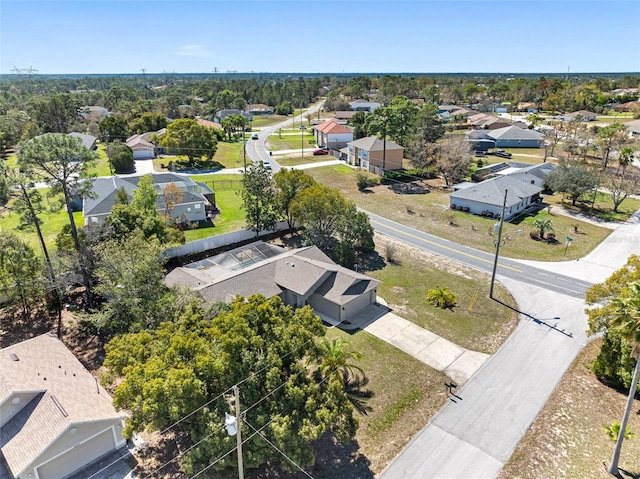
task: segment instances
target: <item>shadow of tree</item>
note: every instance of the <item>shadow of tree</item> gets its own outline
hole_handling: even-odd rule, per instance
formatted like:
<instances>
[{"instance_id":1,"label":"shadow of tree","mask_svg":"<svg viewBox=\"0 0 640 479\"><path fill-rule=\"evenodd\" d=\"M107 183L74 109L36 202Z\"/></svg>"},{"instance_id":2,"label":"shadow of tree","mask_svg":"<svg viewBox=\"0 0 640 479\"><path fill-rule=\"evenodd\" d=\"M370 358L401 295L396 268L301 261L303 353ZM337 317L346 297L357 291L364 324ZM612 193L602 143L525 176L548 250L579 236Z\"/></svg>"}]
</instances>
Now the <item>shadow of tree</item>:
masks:
<instances>
[{"instance_id":1,"label":"shadow of tree","mask_svg":"<svg viewBox=\"0 0 640 479\"><path fill-rule=\"evenodd\" d=\"M34 306L29 316L25 318L20 309L8 306L0 310L0 347L3 348L40 335L52 331L56 332L56 321L54 316L50 315L47 309L43 306Z\"/></svg>"},{"instance_id":2,"label":"shadow of tree","mask_svg":"<svg viewBox=\"0 0 640 479\"><path fill-rule=\"evenodd\" d=\"M346 444L340 444L332 434L326 433L316 442L316 453L317 451L316 463L309 472L315 479L332 479L336 478L347 479L373 479L374 475L370 468L370 461L366 456L359 452L359 445L357 441L353 440ZM307 477L301 473L293 477L300 479Z\"/></svg>"},{"instance_id":3,"label":"shadow of tree","mask_svg":"<svg viewBox=\"0 0 640 479\"><path fill-rule=\"evenodd\" d=\"M431 191L425 186L414 183L395 183L389 186L390 190L397 194L426 194Z\"/></svg>"},{"instance_id":4,"label":"shadow of tree","mask_svg":"<svg viewBox=\"0 0 640 479\"><path fill-rule=\"evenodd\" d=\"M368 271L374 271L383 269L386 265L384 258L377 252L373 250L373 252L360 254L358 258L358 265L359 271L365 272Z\"/></svg>"}]
</instances>

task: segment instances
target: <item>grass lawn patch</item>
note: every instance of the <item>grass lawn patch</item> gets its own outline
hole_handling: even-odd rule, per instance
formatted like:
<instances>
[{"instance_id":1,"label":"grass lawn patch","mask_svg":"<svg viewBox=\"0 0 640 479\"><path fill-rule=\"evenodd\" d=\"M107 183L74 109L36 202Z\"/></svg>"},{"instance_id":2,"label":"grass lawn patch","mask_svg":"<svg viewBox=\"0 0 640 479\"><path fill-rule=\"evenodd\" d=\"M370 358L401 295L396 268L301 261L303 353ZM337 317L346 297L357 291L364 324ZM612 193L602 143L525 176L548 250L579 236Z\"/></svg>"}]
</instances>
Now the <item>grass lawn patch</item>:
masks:
<instances>
[{"instance_id":1,"label":"grass lawn patch","mask_svg":"<svg viewBox=\"0 0 640 479\"><path fill-rule=\"evenodd\" d=\"M589 215L604 221L616 221L623 222L630 218L640 207L640 200L635 198L627 198L622 202L618 208L618 212L613 213L613 202L610 194L605 192L598 191L596 197L595 206L592 210L593 198L593 193L585 194L583 199L578 200L575 206L571 205L571 200L564 198L562 194L558 193L545 196L545 201L550 204L556 206L563 207L567 210Z\"/></svg>"},{"instance_id":2,"label":"grass lawn patch","mask_svg":"<svg viewBox=\"0 0 640 479\"><path fill-rule=\"evenodd\" d=\"M449 210L449 190L443 187L441 180L427 180L409 185L392 184L375 186L364 192L358 192L355 180L356 171L345 165L333 165L311 169L307 172L318 181L338 189L361 208L423 231L488 252L495 252L494 242L496 238L493 231L495 220ZM554 231L560 241L555 244L532 240L528 233L533 230L532 224L535 219L548 214L544 209L535 214L520 218L511 223L506 223L503 231L505 239L500 253L506 257L550 261L559 261L575 259L584 256L609 235L611 230L557 214L552 216ZM564 257L564 236L571 236L575 239ZM575 224L583 234L577 235L573 234Z\"/></svg>"},{"instance_id":3,"label":"grass lawn patch","mask_svg":"<svg viewBox=\"0 0 640 479\"><path fill-rule=\"evenodd\" d=\"M277 134L269 135L267 142L267 148L275 151L280 150L297 149L301 149L303 140L305 148L311 149L315 148L315 140L313 135L305 134L304 141L300 135L283 135L281 139Z\"/></svg>"},{"instance_id":4,"label":"grass lawn patch","mask_svg":"<svg viewBox=\"0 0 640 479\"><path fill-rule=\"evenodd\" d=\"M383 282L378 289L378 295L386 300L395 313L465 348L489 354L495 353L517 323L517 314L488 298L490 279L488 275L443 258L397 242L384 236L376 235L376 248L384 258L387 245L397 250L395 262L385 264L384 268L366 272L371 276ZM437 287L447 287L456 297L458 305L451 309L442 309L432 305L426 299L427 291ZM514 301L505 289L498 285L493 294L502 301L515 306Z\"/></svg>"},{"instance_id":5,"label":"grass lawn patch","mask_svg":"<svg viewBox=\"0 0 640 479\"><path fill-rule=\"evenodd\" d=\"M112 176L108 158L106 151L106 144L100 143L97 148L98 159L90 169L89 168L88 174L92 175L94 174L99 177L102 176Z\"/></svg>"},{"instance_id":6,"label":"grass lawn patch","mask_svg":"<svg viewBox=\"0 0 640 479\"><path fill-rule=\"evenodd\" d=\"M598 354L602 340L598 339L590 343L574 362L500 473L497 479L582 478L610 478L602 462L609 464L616 444L609 439L602 427L621 420L626 403L627 391L618 391L602 384L591 371L590 366ZM632 473L627 477L638 477L640 473L640 440L636 437L623 442L620 467ZM630 416L629 429L640 435L640 415L636 413L637 404Z\"/></svg>"},{"instance_id":7,"label":"grass lawn patch","mask_svg":"<svg viewBox=\"0 0 640 479\"><path fill-rule=\"evenodd\" d=\"M277 163L282 166L286 167L290 167L297 166L304 164L317 163L325 161L335 160L336 158L333 156L327 155L323 155L313 156L311 150L307 156L306 149L304 157L290 157L276 158Z\"/></svg>"},{"instance_id":8,"label":"grass lawn patch","mask_svg":"<svg viewBox=\"0 0 640 479\"><path fill-rule=\"evenodd\" d=\"M205 227L185 231L185 239L187 242L234 231L246 228L245 212L242 207L241 188L241 175L213 174L206 175L194 175L190 177L195 181L202 182L210 186L214 190L217 204L221 211L214 221L215 226Z\"/></svg>"},{"instance_id":9,"label":"grass lawn patch","mask_svg":"<svg viewBox=\"0 0 640 479\"><path fill-rule=\"evenodd\" d=\"M285 115L254 115L251 124L252 128L261 128L271 126L285 121L291 118Z\"/></svg>"}]
</instances>

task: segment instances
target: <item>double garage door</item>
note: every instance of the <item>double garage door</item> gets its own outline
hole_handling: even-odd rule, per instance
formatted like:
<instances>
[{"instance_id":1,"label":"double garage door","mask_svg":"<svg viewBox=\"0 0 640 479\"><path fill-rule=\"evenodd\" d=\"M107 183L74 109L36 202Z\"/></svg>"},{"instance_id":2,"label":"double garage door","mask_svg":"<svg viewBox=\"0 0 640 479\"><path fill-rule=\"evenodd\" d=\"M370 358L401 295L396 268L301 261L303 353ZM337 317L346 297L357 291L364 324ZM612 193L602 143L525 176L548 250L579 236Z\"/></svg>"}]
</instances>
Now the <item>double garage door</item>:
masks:
<instances>
[{"instance_id":1,"label":"double garage door","mask_svg":"<svg viewBox=\"0 0 640 479\"><path fill-rule=\"evenodd\" d=\"M57 457L41 465L36 467L39 479L61 479L89 464L94 460L106 454L115 449L115 440L112 427L83 442Z\"/></svg>"}]
</instances>

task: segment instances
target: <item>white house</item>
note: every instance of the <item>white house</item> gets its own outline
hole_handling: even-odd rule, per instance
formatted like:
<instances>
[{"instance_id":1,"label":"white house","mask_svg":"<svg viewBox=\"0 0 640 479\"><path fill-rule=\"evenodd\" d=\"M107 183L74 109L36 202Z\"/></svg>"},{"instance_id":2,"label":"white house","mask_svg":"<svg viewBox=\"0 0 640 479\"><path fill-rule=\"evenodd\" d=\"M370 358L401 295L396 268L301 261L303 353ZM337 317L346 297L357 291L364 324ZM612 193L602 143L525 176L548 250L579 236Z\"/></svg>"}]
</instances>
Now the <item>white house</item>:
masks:
<instances>
[{"instance_id":1,"label":"white house","mask_svg":"<svg viewBox=\"0 0 640 479\"><path fill-rule=\"evenodd\" d=\"M146 140L142 138L142 135L135 135L127 139L126 145L130 147L133 152L133 156L134 160L151 159L155 158L155 145Z\"/></svg>"},{"instance_id":2,"label":"white house","mask_svg":"<svg viewBox=\"0 0 640 479\"><path fill-rule=\"evenodd\" d=\"M337 150L346 146L348 142L353 141L353 130L346 126L342 125L332 118L320 124L312 127L316 143L326 148Z\"/></svg>"},{"instance_id":3,"label":"white house","mask_svg":"<svg viewBox=\"0 0 640 479\"><path fill-rule=\"evenodd\" d=\"M636 120L635 120L625 123L624 125L628 132L630 136L634 137L636 136L640 136L640 119Z\"/></svg>"},{"instance_id":4,"label":"white house","mask_svg":"<svg viewBox=\"0 0 640 479\"><path fill-rule=\"evenodd\" d=\"M596 113L586 110L580 110L578 111L572 112L564 115L563 118L564 121L570 121L580 116L582 122L592 121L596 121Z\"/></svg>"},{"instance_id":5,"label":"white house","mask_svg":"<svg viewBox=\"0 0 640 479\"><path fill-rule=\"evenodd\" d=\"M377 108L378 108L382 105L377 102L373 102L361 99L349 102L350 109L354 111L363 111L371 113Z\"/></svg>"},{"instance_id":6,"label":"white house","mask_svg":"<svg viewBox=\"0 0 640 479\"><path fill-rule=\"evenodd\" d=\"M114 409L111 397L98 381L54 335L45 334L0 350L0 455L8 469L3 476L2 465L0 471L2 477L25 479L62 479L126 444L122 434L123 415Z\"/></svg>"}]
</instances>

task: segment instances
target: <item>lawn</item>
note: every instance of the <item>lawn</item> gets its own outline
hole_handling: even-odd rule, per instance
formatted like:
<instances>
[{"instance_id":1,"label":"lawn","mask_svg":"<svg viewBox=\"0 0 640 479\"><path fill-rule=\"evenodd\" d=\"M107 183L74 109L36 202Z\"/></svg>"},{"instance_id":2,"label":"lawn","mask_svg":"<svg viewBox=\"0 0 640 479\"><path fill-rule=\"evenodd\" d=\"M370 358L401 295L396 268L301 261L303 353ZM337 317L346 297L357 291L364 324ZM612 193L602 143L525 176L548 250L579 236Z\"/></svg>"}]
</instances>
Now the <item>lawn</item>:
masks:
<instances>
[{"instance_id":1,"label":"lawn","mask_svg":"<svg viewBox=\"0 0 640 479\"><path fill-rule=\"evenodd\" d=\"M290 167L297 166L304 164L316 163L325 161L336 160L335 156L327 155L322 155L314 156L311 149L308 153L305 149L305 156L276 158L277 163L282 166L286 167Z\"/></svg>"},{"instance_id":2,"label":"lawn","mask_svg":"<svg viewBox=\"0 0 640 479\"><path fill-rule=\"evenodd\" d=\"M358 450L370 463L371 472L378 473L395 457L417 432L425 426L447 400L443 384L448 381L447 376L430 368L401 351L364 331L360 331L350 334L334 328L329 330L327 334L330 338L341 336L352 343L352 349L362 353L362 357L358 364L365 372L369 381L366 387L375 393L366 403L370 408L366 416L359 415L360 423L356 436ZM485 300L487 277L469 269L460 269L459 275L417 265L431 264L433 256L399 243L396 252L397 264L385 264L382 269L377 269L383 261L379 257L367 274L391 283L378 290L380 296L392 303L397 300L400 304L392 304L396 313L410 320L415 320L415 312L425 310L419 315L431 317L431 325L439 324L444 329L448 323L452 332L449 336L460 340L461 345L465 337L472 347L491 351L495 351L516 324L516 314L505 308L495 308L496 303ZM466 294L466 286L471 291L483 291L475 300L469 317L483 327L475 327L477 342L470 341L469 332L455 323L466 322L465 314L438 309L425 303L422 292L411 291L415 286L432 280L436 276L444 281L465 281L465 293L456 286L456 293ZM347 470L334 470L334 477L354 478L368 476ZM386 242L384 238L376 237L377 249L383 256ZM403 282L401 286L394 282L396 278L412 278L411 285ZM471 296L460 302L460 309L467 310ZM501 287L499 293L506 302L513 301ZM392 293L390 289L406 288L406 291ZM479 320L491 318L491 326ZM313 473L314 477L332 477L328 475ZM344 468L350 467L348 460Z\"/></svg>"},{"instance_id":3,"label":"lawn","mask_svg":"<svg viewBox=\"0 0 640 479\"><path fill-rule=\"evenodd\" d=\"M593 201L593 192L585 194L583 199L579 199L574 207L571 203L571 200L565 199L563 195L559 193L545 196L545 201L553 206L563 207L567 210L573 212L591 215L606 221L625 221L635 213L640 207L640 200L633 198L627 198L622 202L618 208L618 212L613 212L613 204L610 193L598 192L597 193L594 209L592 209Z\"/></svg>"},{"instance_id":4,"label":"lawn","mask_svg":"<svg viewBox=\"0 0 640 479\"><path fill-rule=\"evenodd\" d=\"M215 166L210 169L235 168L242 167L244 163L243 152L243 145L242 141L232 142L222 141L218 143L217 150L213 158L213 162ZM168 165L172 161L178 165L178 171L184 167L187 159L185 156L167 156L153 159L154 171L166 171Z\"/></svg>"},{"instance_id":5,"label":"lawn","mask_svg":"<svg viewBox=\"0 0 640 479\"><path fill-rule=\"evenodd\" d=\"M589 344L574 362L502 470L497 479L582 478L610 478L603 463L609 464L615 445L607 436L602 427L620 419L625 408L627 391L617 391L602 384L595 376L589 366L597 356L602 340L598 339ZM620 467L632 473L621 477L640 477L640 442L637 437L623 442ZM630 430L640 434L640 417L635 406L629 422Z\"/></svg>"},{"instance_id":6,"label":"lawn","mask_svg":"<svg viewBox=\"0 0 640 479\"><path fill-rule=\"evenodd\" d=\"M281 138L276 134L270 135L267 141L267 148L275 151L280 150L297 149L301 149L302 143L302 135L292 136L283 135ZM305 140L304 147L307 148L312 149L316 148L314 135L306 134L304 140Z\"/></svg>"},{"instance_id":7,"label":"lawn","mask_svg":"<svg viewBox=\"0 0 640 479\"><path fill-rule=\"evenodd\" d=\"M214 190L216 198L216 202L221 211L214 221L215 227L204 227L185 231L185 238L187 242L235 231L246 227L245 213L242 207L242 201L240 193L242 175L212 174L207 175L194 175L190 177L195 181L202 182L210 186Z\"/></svg>"},{"instance_id":8,"label":"lawn","mask_svg":"<svg viewBox=\"0 0 640 479\"><path fill-rule=\"evenodd\" d=\"M285 121L291 117L284 115L254 115L251 124L253 128L261 128L271 126Z\"/></svg>"},{"instance_id":9,"label":"lawn","mask_svg":"<svg viewBox=\"0 0 640 479\"><path fill-rule=\"evenodd\" d=\"M96 151L98 155L98 158L94 165L88 170L88 175L95 175L99 177L104 176L112 176L112 174L108 159L106 152L106 148L105 144L100 143L98 146Z\"/></svg>"},{"instance_id":10,"label":"lawn","mask_svg":"<svg viewBox=\"0 0 640 479\"><path fill-rule=\"evenodd\" d=\"M423 231L488 252L495 252L494 243L496 238L493 232L494 220L449 210L448 190L436 182L424 182L414 185L396 184L376 186L363 193L358 191L355 182L355 171L345 164L308 169L308 173L318 181L338 189L361 208ZM600 243L610 234L611 230L580 221L557 214L550 215L556 236L560 239L570 235L575 239L564 257L564 242L553 244L531 240L528 233L534 229L532 223L538 218L545 218L550 214L541 209L537 214L520 218L504 226L504 244L501 248L501 254L508 257L549 261L559 261L575 259L584 256ZM573 234L576 223L581 234Z\"/></svg>"}]
</instances>

